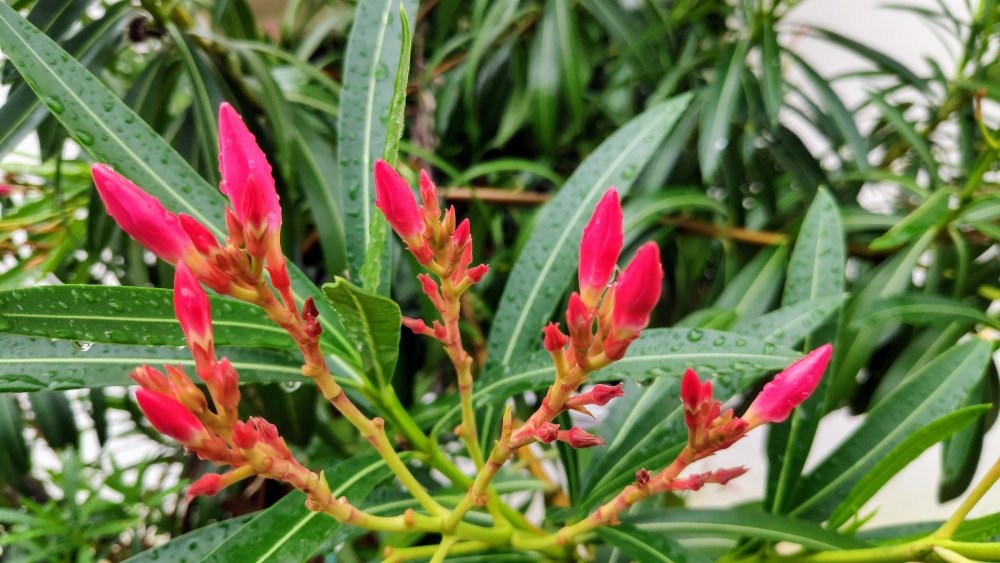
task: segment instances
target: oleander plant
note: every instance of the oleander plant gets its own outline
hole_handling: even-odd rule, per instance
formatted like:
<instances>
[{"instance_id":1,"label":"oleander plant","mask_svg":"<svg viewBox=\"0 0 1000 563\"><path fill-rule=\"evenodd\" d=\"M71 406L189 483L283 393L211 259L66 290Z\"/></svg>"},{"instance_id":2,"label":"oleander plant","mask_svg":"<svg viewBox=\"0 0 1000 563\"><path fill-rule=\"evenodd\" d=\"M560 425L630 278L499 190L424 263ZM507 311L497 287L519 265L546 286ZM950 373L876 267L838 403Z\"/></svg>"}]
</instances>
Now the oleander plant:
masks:
<instances>
[{"instance_id":1,"label":"oleander plant","mask_svg":"<svg viewBox=\"0 0 1000 563\"><path fill-rule=\"evenodd\" d=\"M0 115L0 557L12 561L514 561L817 562L1000 561L999 459L993 459L1000 386L994 355L1000 346L1000 198L995 114L999 3L988 0L952 8L896 5L955 44L955 60L931 60L919 72L858 39L823 28L791 25L798 2L555 0L295 0L257 3L244 0L14 0L0 3L0 80L9 87ZM908 522L880 519L895 477L930 450L941 452L919 506L940 503L942 517L914 513ZM796 39L803 35L851 51L864 67L846 76L823 76ZM818 433L848 410L858 421L833 444L815 444ZM847 103L838 88L844 79L865 84L864 100ZM763 456L741 447L758 439Z\"/></svg>"}]
</instances>

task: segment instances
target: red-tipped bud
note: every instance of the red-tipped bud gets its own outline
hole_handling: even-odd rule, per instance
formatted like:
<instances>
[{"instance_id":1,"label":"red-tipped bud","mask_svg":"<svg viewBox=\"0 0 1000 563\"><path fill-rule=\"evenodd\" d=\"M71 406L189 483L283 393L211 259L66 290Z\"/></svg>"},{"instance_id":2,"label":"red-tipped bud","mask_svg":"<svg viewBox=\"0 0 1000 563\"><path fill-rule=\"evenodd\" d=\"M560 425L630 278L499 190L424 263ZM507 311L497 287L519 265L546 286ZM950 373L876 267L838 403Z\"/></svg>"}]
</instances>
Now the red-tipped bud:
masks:
<instances>
[{"instance_id":1,"label":"red-tipped bud","mask_svg":"<svg viewBox=\"0 0 1000 563\"><path fill-rule=\"evenodd\" d=\"M647 485L651 479L651 475L648 470L643 468L636 471L635 475L636 479L636 485L641 488Z\"/></svg>"},{"instance_id":2,"label":"red-tipped bud","mask_svg":"<svg viewBox=\"0 0 1000 563\"><path fill-rule=\"evenodd\" d=\"M540 441L547 444L553 442L558 438L560 431L558 425L550 422L545 422L538 426L531 429L530 434Z\"/></svg>"},{"instance_id":3,"label":"red-tipped bud","mask_svg":"<svg viewBox=\"0 0 1000 563\"><path fill-rule=\"evenodd\" d=\"M174 308L175 314L185 334L188 345L193 349L197 347L207 351L212 349L212 336L211 309L208 296L190 269L183 261L176 265L174 284Z\"/></svg>"},{"instance_id":4,"label":"red-tipped bud","mask_svg":"<svg viewBox=\"0 0 1000 563\"><path fill-rule=\"evenodd\" d=\"M550 352L555 352L563 350L569 341L569 337L562 333L557 323L550 322L546 327L542 329L544 336L543 344L545 349Z\"/></svg>"},{"instance_id":5,"label":"red-tipped bud","mask_svg":"<svg viewBox=\"0 0 1000 563\"><path fill-rule=\"evenodd\" d=\"M565 406L572 409L589 405L603 406L613 399L623 396L623 384L619 383L613 386L601 384L597 384L589 391L573 397L566 401Z\"/></svg>"},{"instance_id":6,"label":"red-tipped bud","mask_svg":"<svg viewBox=\"0 0 1000 563\"><path fill-rule=\"evenodd\" d=\"M279 248L275 251L276 245L267 251L267 269L272 286L280 292L284 293L290 288L291 283L285 259Z\"/></svg>"},{"instance_id":7,"label":"red-tipped bud","mask_svg":"<svg viewBox=\"0 0 1000 563\"><path fill-rule=\"evenodd\" d=\"M568 443L572 448L586 448L605 445L605 442L599 437L589 433L577 427L575 427L567 431L558 431L558 440Z\"/></svg>"},{"instance_id":8,"label":"red-tipped bud","mask_svg":"<svg viewBox=\"0 0 1000 563\"><path fill-rule=\"evenodd\" d=\"M147 365L144 365L137 368L130 374L130 378L132 379L142 387L148 390L169 396L173 393L171 388L169 379L160 371Z\"/></svg>"},{"instance_id":9,"label":"red-tipped bud","mask_svg":"<svg viewBox=\"0 0 1000 563\"><path fill-rule=\"evenodd\" d=\"M767 384L749 407L743 418L752 427L767 423L784 421L793 409L808 398L818 384L829 362L832 352L832 345L826 344L814 350L788 367Z\"/></svg>"},{"instance_id":10,"label":"red-tipped bud","mask_svg":"<svg viewBox=\"0 0 1000 563\"><path fill-rule=\"evenodd\" d=\"M224 487L222 476L214 473L210 473L202 476L189 487L187 491L187 495L188 499L198 496L214 496Z\"/></svg>"},{"instance_id":11,"label":"red-tipped bud","mask_svg":"<svg viewBox=\"0 0 1000 563\"><path fill-rule=\"evenodd\" d=\"M740 466L741 467L719 469L712 472L706 482L724 485L730 481L744 474L748 471L748 467Z\"/></svg>"},{"instance_id":12,"label":"red-tipped bud","mask_svg":"<svg viewBox=\"0 0 1000 563\"><path fill-rule=\"evenodd\" d=\"M467 275L473 283L479 283L485 276L489 271L489 266L485 264L481 264L468 270Z\"/></svg>"},{"instance_id":13,"label":"red-tipped bud","mask_svg":"<svg viewBox=\"0 0 1000 563\"><path fill-rule=\"evenodd\" d=\"M204 425L184 405L174 399L163 394L139 388L136 392L136 398L139 406L152 425L160 432L186 445L197 445L200 437L205 432Z\"/></svg>"},{"instance_id":14,"label":"red-tipped bud","mask_svg":"<svg viewBox=\"0 0 1000 563\"><path fill-rule=\"evenodd\" d=\"M613 273L623 245L622 211L617 190L611 187L598 204L589 222L584 230L580 245L579 281L581 297L590 309L594 307L607 286Z\"/></svg>"},{"instance_id":15,"label":"red-tipped bud","mask_svg":"<svg viewBox=\"0 0 1000 563\"><path fill-rule=\"evenodd\" d=\"M255 425L248 422L238 421L233 426L233 442L236 447L242 449L251 449L260 440Z\"/></svg>"},{"instance_id":16,"label":"red-tipped bud","mask_svg":"<svg viewBox=\"0 0 1000 563\"><path fill-rule=\"evenodd\" d=\"M391 166L380 158L375 164L374 173L376 193L375 205L383 212L387 220L395 232L404 240L408 242L413 240L421 234L424 228L417 205L412 192L407 184Z\"/></svg>"},{"instance_id":17,"label":"red-tipped bud","mask_svg":"<svg viewBox=\"0 0 1000 563\"><path fill-rule=\"evenodd\" d=\"M127 234L164 261L175 264L187 254L196 251L195 247L190 238L183 229L176 215L167 211L157 199L143 191L128 180L103 164L95 164L92 168L92 175L100 197L108 213Z\"/></svg>"},{"instance_id":18,"label":"red-tipped bud","mask_svg":"<svg viewBox=\"0 0 1000 563\"><path fill-rule=\"evenodd\" d=\"M434 249L428 244L426 239L420 239L416 244L416 246L407 246L407 248L419 263L426 266L434 259Z\"/></svg>"},{"instance_id":19,"label":"red-tipped bud","mask_svg":"<svg viewBox=\"0 0 1000 563\"><path fill-rule=\"evenodd\" d=\"M424 320L406 317L402 317L402 324L411 330L414 334L423 335L428 335L433 336L433 331L426 324Z\"/></svg>"},{"instance_id":20,"label":"red-tipped bud","mask_svg":"<svg viewBox=\"0 0 1000 563\"><path fill-rule=\"evenodd\" d=\"M441 223L441 227L443 232L449 235L455 231L456 227L456 212L454 206L450 206L445 212L444 217Z\"/></svg>"},{"instance_id":21,"label":"red-tipped bud","mask_svg":"<svg viewBox=\"0 0 1000 563\"><path fill-rule=\"evenodd\" d=\"M436 187L429 175L425 170L421 170L419 175L420 191L421 198L425 215L428 219L435 220L441 215L438 199L438 192Z\"/></svg>"},{"instance_id":22,"label":"red-tipped bud","mask_svg":"<svg viewBox=\"0 0 1000 563\"><path fill-rule=\"evenodd\" d=\"M308 296L305 301L302 308L302 314L303 318L308 319L314 319L318 318L319 314L318 308L316 306L314 298L312 296Z\"/></svg>"},{"instance_id":23,"label":"red-tipped bud","mask_svg":"<svg viewBox=\"0 0 1000 563\"><path fill-rule=\"evenodd\" d=\"M568 304L566 315L567 326L573 342L574 347L578 349L588 349L593 339L593 324L594 314L592 310L586 306L579 294L575 292L571 294Z\"/></svg>"},{"instance_id":24,"label":"red-tipped bud","mask_svg":"<svg viewBox=\"0 0 1000 563\"><path fill-rule=\"evenodd\" d=\"M649 323L650 314L660 297L663 273L659 258L659 249L652 241L642 246L634 258L619 277L612 291L613 308L611 315L612 327L603 345L605 354L614 361L623 357L629 345Z\"/></svg>"},{"instance_id":25,"label":"red-tipped bud","mask_svg":"<svg viewBox=\"0 0 1000 563\"><path fill-rule=\"evenodd\" d=\"M451 237L451 243L454 248L459 249L464 249L468 244L471 238L470 231L470 224L468 219L466 217L457 227Z\"/></svg>"},{"instance_id":26,"label":"red-tipped bud","mask_svg":"<svg viewBox=\"0 0 1000 563\"><path fill-rule=\"evenodd\" d=\"M178 217L180 224L191 240L199 253L206 257L210 257L220 246L214 234L204 225L192 217L183 213L179 213Z\"/></svg>"},{"instance_id":27,"label":"red-tipped bud","mask_svg":"<svg viewBox=\"0 0 1000 563\"><path fill-rule=\"evenodd\" d=\"M238 373L227 358L221 358L223 359L215 365L215 385L217 388L215 399L225 408L235 415L240 399Z\"/></svg>"},{"instance_id":28,"label":"red-tipped bud","mask_svg":"<svg viewBox=\"0 0 1000 563\"><path fill-rule=\"evenodd\" d=\"M281 210L270 165L254 137L233 107L226 102L219 107L219 168L222 179L220 190L229 197L236 219L250 230L258 231L264 228L273 231L281 226Z\"/></svg>"}]
</instances>

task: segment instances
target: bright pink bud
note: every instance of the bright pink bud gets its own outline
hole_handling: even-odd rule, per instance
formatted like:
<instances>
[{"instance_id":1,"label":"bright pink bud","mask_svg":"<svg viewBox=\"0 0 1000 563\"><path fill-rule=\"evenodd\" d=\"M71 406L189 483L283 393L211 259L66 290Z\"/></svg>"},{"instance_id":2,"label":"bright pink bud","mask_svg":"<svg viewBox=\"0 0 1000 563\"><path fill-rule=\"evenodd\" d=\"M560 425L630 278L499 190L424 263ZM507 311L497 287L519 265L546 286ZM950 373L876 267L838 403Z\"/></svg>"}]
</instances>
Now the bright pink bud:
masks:
<instances>
[{"instance_id":1,"label":"bright pink bud","mask_svg":"<svg viewBox=\"0 0 1000 563\"><path fill-rule=\"evenodd\" d=\"M421 284L422 290L439 310L444 310L445 304L438 290L438 284L429 276L425 274L418 274L418 279Z\"/></svg>"},{"instance_id":2,"label":"bright pink bud","mask_svg":"<svg viewBox=\"0 0 1000 563\"><path fill-rule=\"evenodd\" d=\"M305 301L302 308L302 314L303 318L311 319L315 319L319 316L319 312L314 300L313 296L308 296Z\"/></svg>"},{"instance_id":3,"label":"bright pink bud","mask_svg":"<svg viewBox=\"0 0 1000 563\"><path fill-rule=\"evenodd\" d=\"M408 328L416 334L421 335L421 334L426 335L433 336L433 331L426 324L423 320L403 316L402 320L402 324Z\"/></svg>"},{"instance_id":4,"label":"bright pink bud","mask_svg":"<svg viewBox=\"0 0 1000 563\"><path fill-rule=\"evenodd\" d=\"M616 188L610 188L598 204L588 224L584 229L580 245L579 286L582 298L589 308L594 307L607 286L613 273L623 245L622 211Z\"/></svg>"},{"instance_id":5,"label":"bright pink bud","mask_svg":"<svg viewBox=\"0 0 1000 563\"><path fill-rule=\"evenodd\" d=\"M8 197L12 194L14 190L13 186L5 184L0 184L0 198L4 198Z\"/></svg>"},{"instance_id":6,"label":"bright pink bud","mask_svg":"<svg viewBox=\"0 0 1000 563\"><path fill-rule=\"evenodd\" d=\"M204 475L192 484L187 491L187 495L188 499L198 496L215 496L223 487L223 480L221 475L213 473L209 473Z\"/></svg>"},{"instance_id":7,"label":"bright pink bud","mask_svg":"<svg viewBox=\"0 0 1000 563\"><path fill-rule=\"evenodd\" d=\"M226 102L219 107L219 152L221 181L220 190L230 198L234 214L239 222L251 229L259 229L266 222L268 230L273 231L281 226L281 210L270 165L254 137L233 107Z\"/></svg>"},{"instance_id":8,"label":"bright pink bud","mask_svg":"<svg viewBox=\"0 0 1000 563\"><path fill-rule=\"evenodd\" d=\"M390 165L380 159L376 161L374 170L376 194L375 204L384 214L387 220L397 234L405 241L412 241L423 231L424 227L416 202L408 185Z\"/></svg>"},{"instance_id":9,"label":"bright pink bud","mask_svg":"<svg viewBox=\"0 0 1000 563\"><path fill-rule=\"evenodd\" d=\"M471 281L475 283L479 283L489 271L489 266L485 264L481 264L468 270L467 275Z\"/></svg>"},{"instance_id":10,"label":"bright pink bud","mask_svg":"<svg viewBox=\"0 0 1000 563\"><path fill-rule=\"evenodd\" d=\"M463 249L469 242L470 238L470 224L468 219L466 218L457 226L455 231L451 237L451 244L457 249Z\"/></svg>"},{"instance_id":11,"label":"bright pink bud","mask_svg":"<svg viewBox=\"0 0 1000 563\"><path fill-rule=\"evenodd\" d=\"M832 352L832 345L825 344L789 366L766 385L750 406L743 418L752 427L771 422L780 422L785 420L793 409L809 397L818 384L829 362Z\"/></svg>"},{"instance_id":12,"label":"bright pink bud","mask_svg":"<svg viewBox=\"0 0 1000 563\"><path fill-rule=\"evenodd\" d=\"M558 440L568 443L572 448L586 448L605 445L605 442L599 437L589 433L577 427L574 427L567 431L558 431Z\"/></svg>"},{"instance_id":13,"label":"bright pink bud","mask_svg":"<svg viewBox=\"0 0 1000 563\"><path fill-rule=\"evenodd\" d=\"M139 406L150 422L158 431L186 445L196 445L200 434L205 432L204 426L183 404L163 394L145 389L140 389L135 392Z\"/></svg>"},{"instance_id":14,"label":"bright pink bud","mask_svg":"<svg viewBox=\"0 0 1000 563\"><path fill-rule=\"evenodd\" d=\"M744 474L748 471L748 467L740 466L741 467L717 469L712 472L706 482L724 485L730 481Z\"/></svg>"},{"instance_id":15,"label":"bright pink bud","mask_svg":"<svg viewBox=\"0 0 1000 563\"><path fill-rule=\"evenodd\" d=\"M174 284L174 308L175 314L186 336L188 345L192 348L199 347L211 350L212 341L211 307L206 293L186 263L181 262L176 265Z\"/></svg>"},{"instance_id":16,"label":"bright pink bud","mask_svg":"<svg viewBox=\"0 0 1000 563\"><path fill-rule=\"evenodd\" d=\"M685 413L685 420L688 427L693 430L702 428L716 418L720 404L713 400L712 382L708 380L702 383L694 370L688 367L682 379L681 396Z\"/></svg>"},{"instance_id":17,"label":"bright pink bud","mask_svg":"<svg viewBox=\"0 0 1000 563\"><path fill-rule=\"evenodd\" d=\"M212 255L214 251L219 249L220 246L214 234L209 229L192 217L183 213L179 213L178 218L182 228L187 234L196 248L203 256L208 257Z\"/></svg>"},{"instance_id":18,"label":"bright pink bud","mask_svg":"<svg viewBox=\"0 0 1000 563\"><path fill-rule=\"evenodd\" d=\"M230 208L226 207L225 210L225 217L229 239L232 244L241 249L246 244L243 225Z\"/></svg>"},{"instance_id":19,"label":"bright pink bud","mask_svg":"<svg viewBox=\"0 0 1000 563\"><path fill-rule=\"evenodd\" d=\"M177 216L167 211L157 199L143 191L128 180L103 164L95 164L92 168L92 175L99 194L109 214L125 232L164 261L174 264L183 258L185 254L195 250L194 244L182 228Z\"/></svg>"},{"instance_id":20,"label":"bright pink bud","mask_svg":"<svg viewBox=\"0 0 1000 563\"><path fill-rule=\"evenodd\" d=\"M560 431L558 425L550 422L545 422L540 425L531 429L530 434L540 441L547 444L553 442L558 438Z\"/></svg>"},{"instance_id":21,"label":"bright pink bud","mask_svg":"<svg viewBox=\"0 0 1000 563\"><path fill-rule=\"evenodd\" d=\"M595 385L593 389L589 392L593 399L592 405L603 406L611 400L623 396L623 383L618 383L617 385L611 386L600 384Z\"/></svg>"},{"instance_id":22,"label":"bright pink bud","mask_svg":"<svg viewBox=\"0 0 1000 563\"><path fill-rule=\"evenodd\" d=\"M575 349L584 349L589 348L593 338L593 323L594 315L591 309L587 307L578 293L575 292L571 294L568 304L566 315L567 326L573 342Z\"/></svg>"},{"instance_id":23,"label":"bright pink bud","mask_svg":"<svg viewBox=\"0 0 1000 563\"><path fill-rule=\"evenodd\" d=\"M555 352L563 350L569 341L569 337L562 333L558 324L551 322L542 330L544 337L543 344L545 349L550 352Z\"/></svg>"},{"instance_id":24,"label":"bright pink bud","mask_svg":"<svg viewBox=\"0 0 1000 563\"><path fill-rule=\"evenodd\" d=\"M250 423L241 421L237 421L233 426L233 442L236 447L242 449L250 449L257 443L259 438L256 427Z\"/></svg>"},{"instance_id":25,"label":"bright pink bud","mask_svg":"<svg viewBox=\"0 0 1000 563\"><path fill-rule=\"evenodd\" d=\"M648 325L650 314L660 297L663 274L658 248L654 242L648 242L640 248L636 255L622 273L614 287L614 307L612 316L615 332L637 334Z\"/></svg>"},{"instance_id":26,"label":"bright pink bud","mask_svg":"<svg viewBox=\"0 0 1000 563\"><path fill-rule=\"evenodd\" d=\"M423 204L423 209L426 217L435 221L441 214L438 199L438 190L428 174L425 170L421 170L419 178L421 199Z\"/></svg>"},{"instance_id":27,"label":"bright pink bud","mask_svg":"<svg viewBox=\"0 0 1000 563\"><path fill-rule=\"evenodd\" d=\"M217 395L216 400L224 407L235 414L240 400L238 373L227 358L224 358L215 365L215 379L217 388Z\"/></svg>"}]
</instances>

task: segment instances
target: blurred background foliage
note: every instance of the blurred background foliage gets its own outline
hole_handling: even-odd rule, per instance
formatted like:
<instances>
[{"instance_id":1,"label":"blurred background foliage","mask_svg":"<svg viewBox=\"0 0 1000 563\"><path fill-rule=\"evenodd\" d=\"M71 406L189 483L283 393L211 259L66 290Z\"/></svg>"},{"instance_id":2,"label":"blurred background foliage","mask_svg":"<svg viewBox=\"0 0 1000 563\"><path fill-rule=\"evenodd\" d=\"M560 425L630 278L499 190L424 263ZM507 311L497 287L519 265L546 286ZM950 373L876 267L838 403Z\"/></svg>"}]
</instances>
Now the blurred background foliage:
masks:
<instances>
[{"instance_id":1,"label":"blurred background foliage","mask_svg":"<svg viewBox=\"0 0 1000 563\"><path fill-rule=\"evenodd\" d=\"M996 1L980 1L960 10L892 5L886 9L911 11L959 48L954 60L926 60L931 72L915 71L856 37L783 23L797 1L638 0L423 0L410 15L416 25L400 165L411 176L428 167L449 202L472 221L477 259L490 262L492 275L467 299L466 337L482 358L487 333L510 271L534 225L535 212L597 146L645 108L688 91L695 97L644 168L629 171L635 183L625 205L628 242L653 238L661 244L667 273L666 293L652 324L725 330L743 326L778 306L794 237L817 193L829 193L846 233L846 269L833 261L825 275L846 282L839 315L809 338L836 344L825 411L845 406L864 413L904 381L906 376L974 333L997 328L1000 216L996 163L999 146L980 110L1000 100ZM271 158L285 211L284 250L317 283L347 271L347 240L358 227L343 212L352 187L342 185L337 148L357 132L337 130L346 73L345 57L355 4L336 0L249 3L245 0L194 1L15 0L8 3L97 75L211 183L218 183L215 111L224 99L238 107ZM272 504L283 493L270 483L185 508L170 480L205 470L164 443L162 458L113 466L109 443L134 438L161 441L143 425L128 395L119 389L0 395L0 504L29 507L27 514L3 508L6 553L34 560L124 559L167 535ZM8 95L0 110L0 153L5 184L0 187L0 289L43 283L77 283L169 287L172 274L116 228L101 209L88 175L89 160L8 62L0 71ZM319 466L362 448L308 388L248 386L246 404L272 421ZM993 362L966 401L993 404L991 412L947 441L939 498L953 499L967 488L1000 399ZM396 389L406 405L443 393L453 384L437 346L404 333ZM865 60L855 73L829 77L794 46L800 34L828 41ZM406 257L396 260L393 293L407 315L427 312ZM834 87L839 80L863 80L868 94L860 103L845 103ZM57 468L38 467L38 437L59 453ZM81 434L100 454L80 459ZM392 88L389 70L376 66L374 79ZM94 491L109 489L125 502L103 502ZM782 429L772 433L770 448L781 449Z\"/></svg>"}]
</instances>

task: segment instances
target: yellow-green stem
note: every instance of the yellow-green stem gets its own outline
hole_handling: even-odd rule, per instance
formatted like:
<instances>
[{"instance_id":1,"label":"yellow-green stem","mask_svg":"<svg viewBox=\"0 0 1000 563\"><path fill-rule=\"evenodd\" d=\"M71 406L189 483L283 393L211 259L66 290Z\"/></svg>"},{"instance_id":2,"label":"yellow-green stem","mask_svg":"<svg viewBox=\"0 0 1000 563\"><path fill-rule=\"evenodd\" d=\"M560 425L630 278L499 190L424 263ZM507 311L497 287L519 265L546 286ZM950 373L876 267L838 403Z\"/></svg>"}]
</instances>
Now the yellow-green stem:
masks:
<instances>
[{"instance_id":1,"label":"yellow-green stem","mask_svg":"<svg viewBox=\"0 0 1000 563\"><path fill-rule=\"evenodd\" d=\"M1000 458L998 458L988 471L984 477L968 495L947 521L934 533L933 537L942 538L950 538L975 505L979 502L986 493L1000 478Z\"/></svg>"},{"instance_id":2,"label":"yellow-green stem","mask_svg":"<svg viewBox=\"0 0 1000 563\"><path fill-rule=\"evenodd\" d=\"M435 545L429 545L425 546L420 546L404 548L387 548L384 563L394 563L403 561L427 558L429 556L433 556L440 547ZM450 554L457 555L468 554L486 550L492 547L490 544L478 541L456 542L448 550Z\"/></svg>"}]
</instances>

